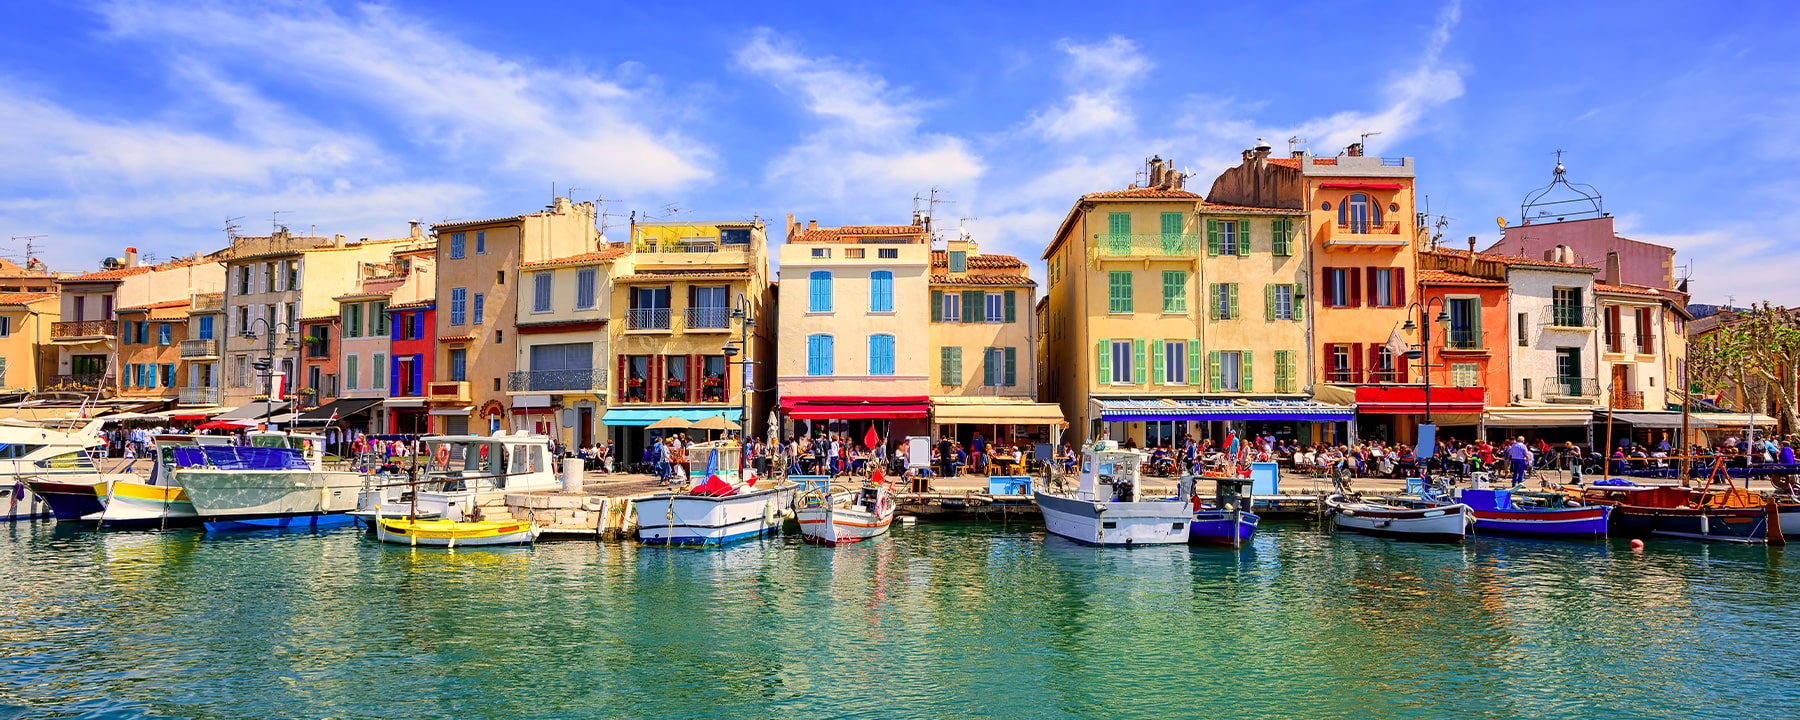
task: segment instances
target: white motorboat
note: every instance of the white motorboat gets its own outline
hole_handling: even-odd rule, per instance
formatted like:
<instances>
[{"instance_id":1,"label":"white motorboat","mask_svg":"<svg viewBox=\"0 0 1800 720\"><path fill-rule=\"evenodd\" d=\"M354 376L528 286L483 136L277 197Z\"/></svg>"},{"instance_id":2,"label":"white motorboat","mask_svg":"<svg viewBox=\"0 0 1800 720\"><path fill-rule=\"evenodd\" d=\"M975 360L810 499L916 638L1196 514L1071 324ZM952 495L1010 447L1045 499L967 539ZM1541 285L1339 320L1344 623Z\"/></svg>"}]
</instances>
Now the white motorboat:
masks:
<instances>
[{"instance_id":1,"label":"white motorboat","mask_svg":"<svg viewBox=\"0 0 1800 720\"><path fill-rule=\"evenodd\" d=\"M197 523L198 516L184 489L175 483L173 474L176 466L174 448L204 445L225 446L231 444L230 437L209 435L162 434L155 437L155 449L150 476L146 481L135 478L111 482L102 511L83 516L83 520L97 522L103 525L179 525Z\"/></svg>"},{"instance_id":2,"label":"white motorboat","mask_svg":"<svg viewBox=\"0 0 1800 720\"><path fill-rule=\"evenodd\" d=\"M702 476L708 478L686 492L664 492L635 500L639 541L650 544L673 545L720 545L778 532L796 495L796 485L785 481L756 483L743 480L739 471L740 448L736 442L729 440L695 444L690 449L690 459L706 461L696 464L707 469Z\"/></svg>"},{"instance_id":3,"label":"white motorboat","mask_svg":"<svg viewBox=\"0 0 1800 720\"><path fill-rule=\"evenodd\" d=\"M795 512L803 540L825 544L836 544L856 542L886 534L893 521L895 506L886 483L868 482L856 491L831 489L809 491L800 495Z\"/></svg>"},{"instance_id":4,"label":"white motorboat","mask_svg":"<svg viewBox=\"0 0 1800 720\"><path fill-rule=\"evenodd\" d=\"M54 514L60 520L74 521L102 509L108 484L113 481L134 477L127 474L101 474L89 449L105 445L98 433L105 420L96 418L77 427L62 428L11 420L0 422L0 489L6 490L6 497L0 499L0 521L24 519Z\"/></svg>"},{"instance_id":5,"label":"white motorboat","mask_svg":"<svg viewBox=\"0 0 1800 720\"><path fill-rule=\"evenodd\" d=\"M249 446L200 446L174 449L177 466L174 472L174 484L180 486L209 530L338 526L352 522L347 513L355 508L363 479L359 472L323 469L323 436L282 432L251 432Z\"/></svg>"},{"instance_id":6,"label":"white motorboat","mask_svg":"<svg viewBox=\"0 0 1800 720\"><path fill-rule=\"evenodd\" d=\"M1147 457L1139 451L1119 449L1114 441L1099 441L1084 450L1078 486L1072 494L1037 491L1034 496L1049 532L1082 543L1107 546L1187 543L1193 511L1188 503L1176 498L1149 500L1143 497L1141 483L1141 467Z\"/></svg>"},{"instance_id":7,"label":"white motorboat","mask_svg":"<svg viewBox=\"0 0 1800 720\"><path fill-rule=\"evenodd\" d=\"M1338 493L1326 498L1325 503L1336 527L1361 533L1417 540L1461 542L1473 521L1473 514L1467 506L1459 503L1412 507L1366 501L1355 496Z\"/></svg>"},{"instance_id":8,"label":"white motorboat","mask_svg":"<svg viewBox=\"0 0 1800 720\"><path fill-rule=\"evenodd\" d=\"M387 518L408 517L419 519L439 518L448 521L465 521L476 515L476 508L502 501L507 493L559 490L562 486L551 463L548 437L521 430L510 434L435 436L422 438L429 459L407 505L393 506L394 496L386 496L388 504L377 507L369 504L382 502L379 496L364 495L364 505L358 512Z\"/></svg>"}]
</instances>

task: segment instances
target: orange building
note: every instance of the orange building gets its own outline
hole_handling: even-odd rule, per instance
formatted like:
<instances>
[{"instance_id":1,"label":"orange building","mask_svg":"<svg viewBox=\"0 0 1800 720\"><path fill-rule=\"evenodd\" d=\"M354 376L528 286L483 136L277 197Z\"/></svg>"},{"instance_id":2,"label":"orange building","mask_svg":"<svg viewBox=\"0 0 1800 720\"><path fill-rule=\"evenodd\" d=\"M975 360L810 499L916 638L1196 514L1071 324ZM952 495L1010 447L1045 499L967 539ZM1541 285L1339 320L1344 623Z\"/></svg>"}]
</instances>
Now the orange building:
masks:
<instances>
[{"instance_id":1,"label":"orange building","mask_svg":"<svg viewBox=\"0 0 1800 720\"><path fill-rule=\"evenodd\" d=\"M1480 388L1487 407L1506 407L1510 399L1508 282L1504 265L1469 273L1469 255L1456 256L1425 252L1418 259L1419 298L1432 322L1427 368L1418 378L1436 388ZM1465 414L1439 416L1434 412L1434 420L1440 425L1477 425L1480 416ZM1417 343L1420 332L1404 333L1406 340ZM1472 432L1458 435L1473 440Z\"/></svg>"}]
</instances>

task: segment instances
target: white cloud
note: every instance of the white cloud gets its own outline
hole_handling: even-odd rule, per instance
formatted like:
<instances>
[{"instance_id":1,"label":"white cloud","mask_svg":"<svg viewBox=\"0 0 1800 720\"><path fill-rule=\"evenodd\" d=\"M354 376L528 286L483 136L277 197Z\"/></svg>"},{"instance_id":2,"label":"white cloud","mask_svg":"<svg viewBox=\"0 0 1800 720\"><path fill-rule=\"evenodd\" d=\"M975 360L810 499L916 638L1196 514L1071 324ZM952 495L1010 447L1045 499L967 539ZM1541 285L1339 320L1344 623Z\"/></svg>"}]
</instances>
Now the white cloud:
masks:
<instances>
[{"instance_id":1,"label":"white cloud","mask_svg":"<svg viewBox=\"0 0 1800 720\"><path fill-rule=\"evenodd\" d=\"M818 127L767 165L768 181L802 190L800 201L821 201L843 208L879 198L887 200L879 211L898 216L906 198L931 186L967 186L986 172L983 162L961 137L920 131L930 104L910 98L906 90L890 86L884 78L836 58L807 56L791 43L766 30L756 34L736 55L741 67L769 80L776 88L793 97L818 120ZM861 216L873 208L860 207L850 212Z\"/></svg>"},{"instance_id":2,"label":"white cloud","mask_svg":"<svg viewBox=\"0 0 1800 720\"><path fill-rule=\"evenodd\" d=\"M1070 65L1063 78L1071 93L1059 105L1036 115L1027 127L1028 132L1056 142L1066 142L1103 132L1129 130L1135 124L1123 93L1150 69L1151 65L1131 40L1112 35L1103 44L1083 45L1065 39L1058 46L1070 56Z\"/></svg>"}]
</instances>

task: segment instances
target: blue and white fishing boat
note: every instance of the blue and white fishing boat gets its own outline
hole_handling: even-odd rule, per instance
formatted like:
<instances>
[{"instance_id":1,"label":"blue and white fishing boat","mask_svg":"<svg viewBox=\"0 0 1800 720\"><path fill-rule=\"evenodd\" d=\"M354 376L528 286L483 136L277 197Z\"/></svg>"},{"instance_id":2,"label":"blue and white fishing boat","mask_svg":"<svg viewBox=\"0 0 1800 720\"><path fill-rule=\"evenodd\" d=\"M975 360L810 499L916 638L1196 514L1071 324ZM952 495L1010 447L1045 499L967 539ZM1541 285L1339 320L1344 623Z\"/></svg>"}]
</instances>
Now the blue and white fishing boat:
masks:
<instances>
[{"instance_id":1,"label":"blue and white fishing boat","mask_svg":"<svg viewBox=\"0 0 1800 720\"><path fill-rule=\"evenodd\" d=\"M752 484L742 478L739 469L740 447L735 440L694 444L689 450L690 458L706 457L705 470L689 479L705 478L688 491L659 493L635 500L638 539L646 544L669 545L722 545L778 532L793 504L797 486L791 482L766 480Z\"/></svg>"},{"instance_id":2,"label":"blue and white fishing boat","mask_svg":"<svg viewBox=\"0 0 1800 720\"><path fill-rule=\"evenodd\" d=\"M1582 505L1575 499L1563 493L1517 493L1504 489L1466 489L1459 492L1458 500L1468 507L1474 518L1473 531L1478 534L1505 534L1531 536L1579 537L1605 538L1612 508L1604 505Z\"/></svg>"},{"instance_id":3,"label":"blue and white fishing boat","mask_svg":"<svg viewBox=\"0 0 1800 720\"><path fill-rule=\"evenodd\" d=\"M1189 542L1240 548L1252 539L1260 521L1260 517L1248 510L1250 495L1245 491L1252 481L1246 478L1215 476L1198 476L1191 481L1212 480L1215 486L1214 496L1210 502L1205 502L1197 492L1192 494L1194 509L1189 528Z\"/></svg>"}]
</instances>

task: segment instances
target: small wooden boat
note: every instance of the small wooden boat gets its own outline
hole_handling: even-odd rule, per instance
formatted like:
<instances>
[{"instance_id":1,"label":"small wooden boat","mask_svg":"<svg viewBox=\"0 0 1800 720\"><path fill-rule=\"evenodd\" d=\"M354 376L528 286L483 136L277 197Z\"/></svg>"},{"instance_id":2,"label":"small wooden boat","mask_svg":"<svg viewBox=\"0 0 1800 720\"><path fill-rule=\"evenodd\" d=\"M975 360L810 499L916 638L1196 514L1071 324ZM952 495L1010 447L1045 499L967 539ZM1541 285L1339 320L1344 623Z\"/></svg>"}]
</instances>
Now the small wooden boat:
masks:
<instances>
[{"instance_id":1,"label":"small wooden boat","mask_svg":"<svg viewBox=\"0 0 1800 720\"><path fill-rule=\"evenodd\" d=\"M1455 504L1414 507L1364 501L1359 496L1337 493L1326 498L1325 503L1337 528L1368 534L1413 540L1461 542L1472 520L1467 505Z\"/></svg>"},{"instance_id":2,"label":"small wooden boat","mask_svg":"<svg viewBox=\"0 0 1800 720\"><path fill-rule=\"evenodd\" d=\"M1260 521L1259 515L1248 511L1250 496L1245 490L1251 482L1248 478L1217 476L1201 476L1195 480L1212 480L1215 485L1214 497L1210 503L1203 501L1198 493L1192 493L1194 510L1189 527L1189 542L1241 548L1252 539Z\"/></svg>"},{"instance_id":3,"label":"small wooden boat","mask_svg":"<svg viewBox=\"0 0 1800 720\"><path fill-rule=\"evenodd\" d=\"M707 458L704 471L694 471L689 480L704 478L687 491L657 493L634 501L638 526L637 533L640 542L656 545L721 545L779 532L796 495L796 486L791 483L766 480L754 483L741 477L739 467L740 447L735 440L697 443L690 447L690 459Z\"/></svg>"},{"instance_id":4,"label":"small wooden boat","mask_svg":"<svg viewBox=\"0 0 1800 720\"><path fill-rule=\"evenodd\" d=\"M1606 538L1611 507L1603 505L1583 505L1561 493L1529 493L1500 489L1469 489L1460 491L1457 500L1468 506L1474 518L1474 531L1479 534L1505 534L1535 536L1586 537Z\"/></svg>"},{"instance_id":5,"label":"small wooden boat","mask_svg":"<svg viewBox=\"0 0 1800 720\"><path fill-rule=\"evenodd\" d=\"M887 533L894 518L895 506L885 482L876 480L867 483L857 491L810 491L798 497L796 514L803 540L823 544L836 544L857 542Z\"/></svg>"},{"instance_id":6,"label":"small wooden boat","mask_svg":"<svg viewBox=\"0 0 1800 720\"><path fill-rule=\"evenodd\" d=\"M1708 504L1705 493L1674 485L1606 485L1594 484L1583 490L1583 499L1590 504L1613 506L1611 528L1614 533L1627 535L1648 534L1711 541L1742 543L1763 543L1781 539L1778 508L1771 502L1762 507L1728 507Z\"/></svg>"},{"instance_id":7,"label":"small wooden boat","mask_svg":"<svg viewBox=\"0 0 1800 720\"><path fill-rule=\"evenodd\" d=\"M541 528L536 522L528 520L486 521L469 520L465 521L381 517L376 519L376 533L381 542L413 546L425 545L442 547L512 545L531 544L541 533Z\"/></svg>"},{"instance_id":8,"label":"small wooden boat","mask_svg":"<svg viewBox=\"0 0 1800 720\"><path fill-rule=\"evenodd\" d=\"M1141 469L1146 456L1137 450L1120 450L1114 441L1100 441L1084 449L1078 485L1073 494L1038 490L1034 496L1049 532L1084 544L1106 546L1120 546L1187 543L1189 536L1188 527L1194 517L1192 507L1183 499L1148 500L1143 497L1141 487Z\"/></svg>"}]
</instances>

